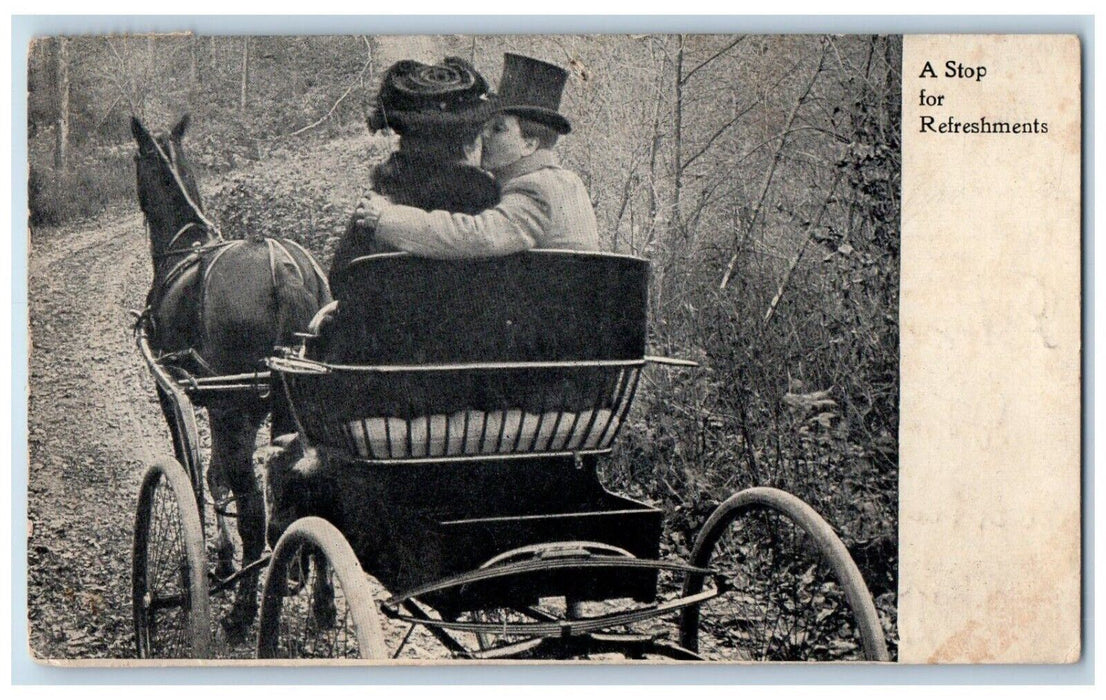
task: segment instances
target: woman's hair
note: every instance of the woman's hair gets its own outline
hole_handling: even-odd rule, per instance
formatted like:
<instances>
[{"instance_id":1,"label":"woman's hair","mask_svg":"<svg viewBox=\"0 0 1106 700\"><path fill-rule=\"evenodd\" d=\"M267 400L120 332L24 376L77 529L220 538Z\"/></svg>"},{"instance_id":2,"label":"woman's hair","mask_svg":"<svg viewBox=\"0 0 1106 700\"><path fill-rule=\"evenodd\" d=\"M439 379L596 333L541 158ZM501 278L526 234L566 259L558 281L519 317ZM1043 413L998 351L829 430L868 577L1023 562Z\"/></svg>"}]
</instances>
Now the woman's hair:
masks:
<instances>
[{"instance_id":1,"label":"woman's hair","mask_svg":"<svg viewBox=\"0 0 1106 700\"><path fill-rule=\"evenodd\" d=\"M400 136L399 150L408 153L416 152L445 161L461 161L465 159L465 147L470 146L476 141L482 130L482 123L455 123L450 125L442 124L429 125L423 128L405 133Z\"/></svg>"}]
</instances>

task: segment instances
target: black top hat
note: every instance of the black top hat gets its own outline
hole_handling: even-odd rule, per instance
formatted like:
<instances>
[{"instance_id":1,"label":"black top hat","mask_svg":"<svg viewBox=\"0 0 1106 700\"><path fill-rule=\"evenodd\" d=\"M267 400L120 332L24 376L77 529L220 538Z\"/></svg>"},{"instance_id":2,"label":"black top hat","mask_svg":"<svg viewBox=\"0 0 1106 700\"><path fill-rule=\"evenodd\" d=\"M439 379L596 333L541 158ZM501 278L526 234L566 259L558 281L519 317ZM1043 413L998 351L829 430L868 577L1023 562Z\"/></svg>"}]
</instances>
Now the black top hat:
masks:
<instances>
[{"instance_id":1,"label":"black top hat","mask_svg":"<svg viewBox=\"0 0 1106 700\"><path fill-rule=\"evenodd\" d=\"M568 120L558 112L563 91L568 75L567 71L555 65L528 57L511 53L505 53L503 71L496 96L501 111L549 126L562 135L571 132L571 126Z\"/></svg>"},{"instance_id":2,"label":"black top hat","mask_svg":"<svg viewBox=\"0 0 1106 700\"><path fill-rule=\"evenodd\" d=\"M496 112L494 96L489 94L487 81L467 62L457 57L447 57L440 64L430 65L411 60L398 61L386 71L369 120L369 128L374 131L388 128L401 135L427 129L482 123Z\"/></svg>"}]
</instances>

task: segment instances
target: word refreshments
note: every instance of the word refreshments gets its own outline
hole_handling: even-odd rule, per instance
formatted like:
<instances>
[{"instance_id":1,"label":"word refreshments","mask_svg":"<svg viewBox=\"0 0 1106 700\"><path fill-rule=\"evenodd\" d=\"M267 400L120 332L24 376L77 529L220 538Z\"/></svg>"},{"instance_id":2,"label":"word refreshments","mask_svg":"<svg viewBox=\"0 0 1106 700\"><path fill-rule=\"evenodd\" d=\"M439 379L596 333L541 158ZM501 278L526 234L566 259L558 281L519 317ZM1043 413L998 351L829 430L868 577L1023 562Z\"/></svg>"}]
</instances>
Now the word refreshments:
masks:
<instances>
[{"instance_id":1,"label":"word refreshments","mask_svg":"<svg viewBox=\"0 0 1106 700\"><path fill-rule=\"evenodd\" d=\"M1035 119L1031 122L1012 122L997 120L989 120L985 117L981 117L977 120L963 121L950 116L944 121L938 122L933 116L922 115L920 133L958 134L1043 134L1048 133L1048 123Z\"/></svg>"}]
</instances>

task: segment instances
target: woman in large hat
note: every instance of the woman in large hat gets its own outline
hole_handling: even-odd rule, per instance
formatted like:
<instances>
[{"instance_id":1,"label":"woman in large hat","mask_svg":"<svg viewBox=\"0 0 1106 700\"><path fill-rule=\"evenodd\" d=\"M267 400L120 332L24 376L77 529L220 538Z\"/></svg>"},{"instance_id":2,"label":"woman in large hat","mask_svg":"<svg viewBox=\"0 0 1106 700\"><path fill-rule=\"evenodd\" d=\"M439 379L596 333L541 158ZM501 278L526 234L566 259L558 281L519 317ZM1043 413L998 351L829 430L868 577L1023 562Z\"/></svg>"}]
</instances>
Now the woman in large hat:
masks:
<instances>
[{"instance_id":1,"label":"woman in large hat","mask_svg":"<svg viewBox=\"0 0 1106 700\"><path fill-rule=\"evenodd\" d=\"M400 136L399 147L386 162L376 167L372 175L372 189L394 202L428 211L437 210L473 214L495 206L500 200L500 189L493 177L479 168L481 157L481 132L485 122L496 113L496 99L489 93L487 81L468 63L461 58L450 57L433 66L407 59L392 65L384 75L369 118L369 129L374 132L389 130ZM358 256L390 249L373 241L372 229L351 225L337 248L331 268L330 281L336 298L340 299L343 271L349 261Z\"/></svg>"}]
</instances>

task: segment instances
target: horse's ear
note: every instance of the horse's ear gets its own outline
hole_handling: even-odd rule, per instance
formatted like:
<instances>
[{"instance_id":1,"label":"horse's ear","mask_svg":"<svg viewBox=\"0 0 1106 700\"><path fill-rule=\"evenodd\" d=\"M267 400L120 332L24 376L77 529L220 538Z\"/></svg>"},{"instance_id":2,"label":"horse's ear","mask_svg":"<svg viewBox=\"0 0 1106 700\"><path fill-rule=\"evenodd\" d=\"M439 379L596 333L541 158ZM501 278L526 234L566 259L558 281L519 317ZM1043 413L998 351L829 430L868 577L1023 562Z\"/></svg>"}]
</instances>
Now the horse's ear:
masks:
<instances>
[{"instance_id":1,"label":"horse's ear","mask_svg":"<svg viewBox=\"0 0 1106 700\"><path fill-rule=\"evenodd\" d=\"M171 131L171 136L175 141L180 142L190 123L190 114L185 113Z\"/></svg>"},{"instance_id":2,"label":"horse's ear","mask_svg":"<svg viewBox=\"0 0 1106 700\"><path fill-rule=\"evenodd\" d=\"M138 118L132 115L131 120L131 127L133 136L140 147L145 146L152 141L152 138L148 131Z\"/></svg>"}]
</instances>

